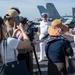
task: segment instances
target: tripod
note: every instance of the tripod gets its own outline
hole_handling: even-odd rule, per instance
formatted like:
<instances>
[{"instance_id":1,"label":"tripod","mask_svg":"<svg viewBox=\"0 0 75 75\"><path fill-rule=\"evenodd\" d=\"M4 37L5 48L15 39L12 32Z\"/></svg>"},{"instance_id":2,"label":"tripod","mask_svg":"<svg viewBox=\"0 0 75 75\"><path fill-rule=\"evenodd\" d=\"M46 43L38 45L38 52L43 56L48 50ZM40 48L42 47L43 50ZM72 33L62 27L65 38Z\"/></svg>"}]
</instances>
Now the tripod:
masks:
<instances>
[{"instance_id":1,"label":"tripod","mask_svg":"<svg viewBox=\"0 0 75 75\"><path fill-rule=\"evenodd\" d=\"M34 51L35 58L37 65L39 73L41 75L41 71L40 68L37 57L35 49L35 47L32 43L33 49L33 53Z\"/></svg>"}]
</instances>

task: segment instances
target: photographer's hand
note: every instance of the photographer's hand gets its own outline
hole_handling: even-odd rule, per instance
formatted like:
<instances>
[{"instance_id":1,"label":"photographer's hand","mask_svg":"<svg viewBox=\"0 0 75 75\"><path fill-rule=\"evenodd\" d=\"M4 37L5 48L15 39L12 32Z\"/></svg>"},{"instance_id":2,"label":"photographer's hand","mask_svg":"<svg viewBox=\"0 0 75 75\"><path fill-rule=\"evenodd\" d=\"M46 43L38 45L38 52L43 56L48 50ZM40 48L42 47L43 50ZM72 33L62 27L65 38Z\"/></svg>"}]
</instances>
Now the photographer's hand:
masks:
<instances>
[{"instance_id":1,"label":"photographer's hand","mask_svg":"<svg viewBox=\"0 0 75 75\"><path fill-rule=\"evenodd\" d=\"M29 52L30 51L33 50L33 46L32 48L31 43L29 39L29 38L25 32L24 33L23 24L21 22L18 28L19 29L21 30L23 36L24 46L26 45L26 50L27 48Z\"/></svg>"},{"instance_id":2,"label":"photographer's hand","mask_svg":"<svg viewBox=\"0 0 75 75\"><path fill-rule=\"evenodd\" d=\"M16 34L19 29L18 28L14 22L13 32L12 37L16 37Z\"/></svg>"}]
</instances>

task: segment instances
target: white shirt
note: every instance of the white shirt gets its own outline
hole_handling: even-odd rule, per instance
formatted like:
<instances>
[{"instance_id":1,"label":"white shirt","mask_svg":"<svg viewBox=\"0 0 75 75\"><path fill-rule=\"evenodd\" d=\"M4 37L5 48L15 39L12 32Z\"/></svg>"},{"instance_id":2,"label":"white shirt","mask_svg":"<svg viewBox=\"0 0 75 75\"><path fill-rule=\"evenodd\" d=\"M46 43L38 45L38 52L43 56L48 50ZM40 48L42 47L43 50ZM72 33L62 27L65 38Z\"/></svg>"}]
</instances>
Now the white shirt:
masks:
<instances>
[{"instance_id":1,"label":"white shirt","mask_svg":"<svg viewBox=\"0 0 75 75\"><path fill-rule=\"evenodd\" d=\"M3 43L4 39L1 43L1 53L3 61L3 63L6 62L8 63L9 62L15 61L15 54L16 52L16 57L18 54L18 50L16 50L17 46L18 46L19 40L18 40L14 38L8 38L7 41L7 47L6 48L8 49L4 49ZM6 56L5 58L5 54L4 50L6 50ZM15 53L14 52L15 49Z\"/></svg>"},{"instance_id":2,"label":"white shirt","mask_svg":"<svg viewBox=\"0 0 75 75\"><path fill-rule=\"evenodd\" d=\"M51 22L47 21L48 22L41 21L40 24L39 28L40 26L40 34L39 38L41 41L41 38L45 36L47 33L48 35L48 29L50 25L51 27Z\"/></svg>"},{"instance_id":3,"label":"white shirt","mask_svg":"<svg viewBox=\"0 0 75 75\"><path fill-rule=\"evenodd\" d=\"M51 24L51 22L47 21L48 22L41 21L40 24L40 34L47 34L48 32L47 33L48 28Z\"/></svg>"}]
</instances>

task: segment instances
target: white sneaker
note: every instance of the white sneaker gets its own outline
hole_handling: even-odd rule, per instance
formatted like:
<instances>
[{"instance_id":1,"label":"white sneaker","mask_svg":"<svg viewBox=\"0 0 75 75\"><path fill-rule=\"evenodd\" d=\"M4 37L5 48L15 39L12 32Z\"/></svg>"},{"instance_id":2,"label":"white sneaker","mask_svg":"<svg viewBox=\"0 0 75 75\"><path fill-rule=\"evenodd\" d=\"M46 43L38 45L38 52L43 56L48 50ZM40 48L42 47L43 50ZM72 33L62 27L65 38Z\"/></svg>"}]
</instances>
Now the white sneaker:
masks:
<instances>
[{"instance_id":1,"label":"white sneaker","mask_svg":"<svg viewBox=\"0 0 75 75\"><path fill-rule=\"evenodd\" d=\"M38 62L41 62L45 59L39 59Z\"/></svg>"}]
</instances>

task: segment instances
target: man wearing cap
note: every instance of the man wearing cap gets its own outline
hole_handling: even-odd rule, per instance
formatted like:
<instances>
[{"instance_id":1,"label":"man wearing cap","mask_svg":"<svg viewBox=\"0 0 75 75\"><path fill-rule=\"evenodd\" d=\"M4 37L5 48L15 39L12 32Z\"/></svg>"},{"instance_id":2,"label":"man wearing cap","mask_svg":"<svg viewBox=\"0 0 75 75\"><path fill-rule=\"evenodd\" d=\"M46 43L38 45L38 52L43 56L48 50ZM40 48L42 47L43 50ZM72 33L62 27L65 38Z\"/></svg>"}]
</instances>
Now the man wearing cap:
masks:
<instances>
[{"instance_id":1,"label":"man wearing cap","mask_svg":"<svg viewBox=\"0 0 75 75\"><path fill-rule=\"evenodd\" d=\"M8 10L8 11L4 17L5 24L7 25L8 37L11 37L13 32L14 22L14 18L19 15L17 11L13 9L12 9Z\"/></svg>"},{"instance_id":2,"label":"man wearing cap","mask_svg":"<svg viewBox=\"0 0 75 75\"><path fill-rule=\"evenodd\" d=\"M40 30L39 35L39 39L41 40L46 34L47 36L47 31L48 27L52 24L50 23L52 22L48 21L48 14L46 13L42 13L42 17L43 19L40 23L39 32ZM44 56L45 46L45 42L41 42L40 45L40 57L39 62L43 60L44 60Z\"/></svg>"}]
</instances>

